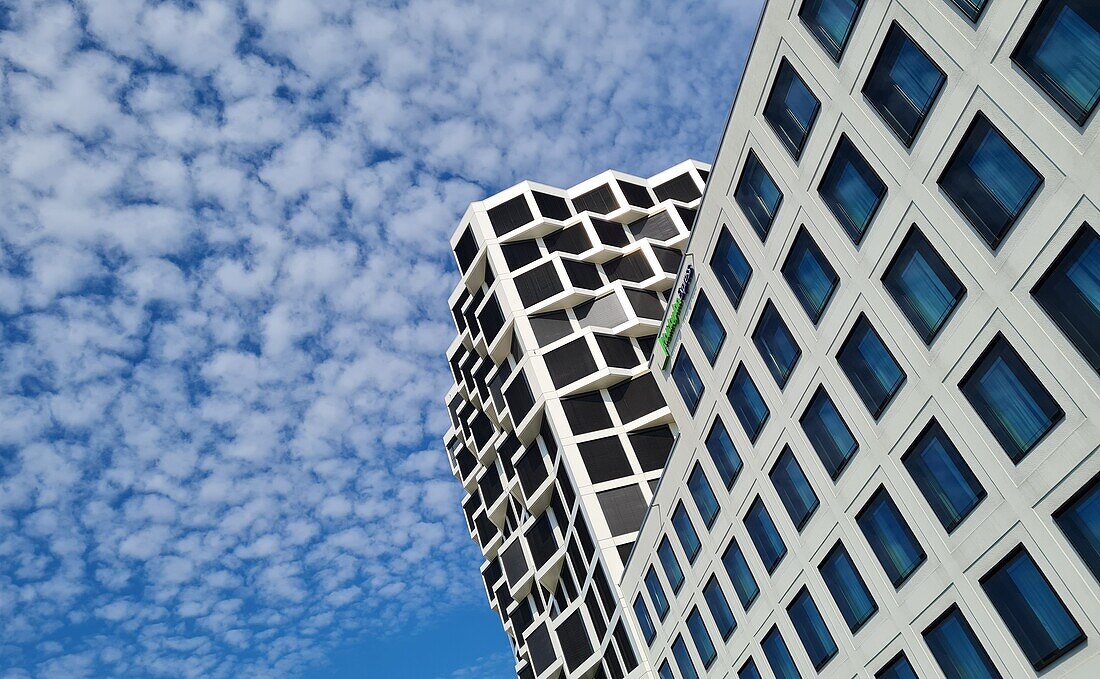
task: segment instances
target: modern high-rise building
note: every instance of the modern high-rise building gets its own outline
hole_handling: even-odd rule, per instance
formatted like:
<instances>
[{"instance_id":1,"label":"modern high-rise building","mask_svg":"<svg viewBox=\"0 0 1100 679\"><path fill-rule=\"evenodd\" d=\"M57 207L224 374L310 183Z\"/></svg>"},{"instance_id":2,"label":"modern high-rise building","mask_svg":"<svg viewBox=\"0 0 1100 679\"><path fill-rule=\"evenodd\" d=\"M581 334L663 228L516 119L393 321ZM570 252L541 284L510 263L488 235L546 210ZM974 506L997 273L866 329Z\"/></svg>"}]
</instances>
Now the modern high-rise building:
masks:
<instances>
[{"instance_id":1,"label":"modern high-rise building","mask_svg":"<svg viewBox=\"0 0 1100 679\"><path fill-rule=\"evenodd\" d=\"M500 617L514 649L518 677L621 677L648 672L639 655L641 643L616 586L673 441L672 418L648 365L707 175L707 166L687 161L647 179L609 171L566 190L525 181L468 208L451 241L462 279L449 300L459 334L447 353L456 384L445 396L453 425L444 439L453 471L467 492L463 505L469 529L485 556L482 574L490 604Z\"/></svg>"},{"instance_id":2,"label":"modern high-rise building","mask_svg":"<svg viewBox=\"0 0 1100 679\"><path fill-rule=\"evenodd\" d=\"M773 0L767 3L686 252L674 300L652 365L673 414L677 438L620 584L644 639L641 652L661 679L796 677L963 678L1100 677L1100 121L1100 2L1093 0Z\"/></svg>"}]
</instances>

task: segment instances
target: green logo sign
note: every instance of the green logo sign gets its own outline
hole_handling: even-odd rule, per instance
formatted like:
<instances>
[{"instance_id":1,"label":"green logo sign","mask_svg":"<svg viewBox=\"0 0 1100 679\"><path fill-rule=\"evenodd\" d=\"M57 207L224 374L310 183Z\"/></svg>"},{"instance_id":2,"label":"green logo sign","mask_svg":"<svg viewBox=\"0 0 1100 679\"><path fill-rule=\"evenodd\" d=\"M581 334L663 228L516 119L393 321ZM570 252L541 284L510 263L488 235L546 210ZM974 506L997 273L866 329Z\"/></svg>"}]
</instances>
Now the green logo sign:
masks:
<instances>
[{"instance_id":1,"label":"green logo sign","mask_svg":"<svg viewBox=\"0 0 1100 679\"><path fill-rule=\"evenodd\" d=\"M669 313L663 329L658 338L658 343L663 353L662 368L666 368L671 354L670 345L681 320L682 309L689 291L694 275L694 269L693 265L688 265L685 270L682 282L670 307Z\"/></svg>"}]
</instances>

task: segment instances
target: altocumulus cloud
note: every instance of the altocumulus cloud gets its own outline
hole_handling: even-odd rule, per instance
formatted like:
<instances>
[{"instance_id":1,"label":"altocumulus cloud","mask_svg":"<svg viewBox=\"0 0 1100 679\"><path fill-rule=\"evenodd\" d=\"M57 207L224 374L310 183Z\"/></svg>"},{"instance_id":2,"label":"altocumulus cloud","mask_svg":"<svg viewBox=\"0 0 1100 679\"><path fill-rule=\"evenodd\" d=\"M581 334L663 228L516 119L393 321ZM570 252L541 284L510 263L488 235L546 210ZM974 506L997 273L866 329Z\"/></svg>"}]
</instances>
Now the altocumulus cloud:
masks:
<instances>
[{"instance_id":1,"label":"altocumulus cloud","mask_svg":"<svg viewBox=\"0 0 1100 679\"><path fill-rule=\"evenodd\" d=\"M365 634L395 633L450 606L481 598L472 549L457 507L460 495L437 442L447 423L440 400L449 380L441 355L451 334L445 298L454 276L446 239L466 203L524 177L566 186L608 166L648 174L690 155L709 159L735 84L758 4L420 1L374 5L343 0L110 0L78 2L17 0L0 7L0 676L291 676L323 662L326 652Z\"/></svg>"}]
</instances>

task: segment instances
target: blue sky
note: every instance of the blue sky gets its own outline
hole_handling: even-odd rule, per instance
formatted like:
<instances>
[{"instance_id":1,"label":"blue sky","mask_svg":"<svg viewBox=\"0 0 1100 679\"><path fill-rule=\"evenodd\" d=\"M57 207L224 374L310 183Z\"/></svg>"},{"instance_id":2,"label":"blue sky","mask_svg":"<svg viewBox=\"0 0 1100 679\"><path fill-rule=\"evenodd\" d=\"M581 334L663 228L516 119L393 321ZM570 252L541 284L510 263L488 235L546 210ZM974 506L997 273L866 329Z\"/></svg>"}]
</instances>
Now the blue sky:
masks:
<instances>
[{"instance_id":1,"label":"blue sky","mask_svg":"<svg viewBox=\"0 0 1100 679\"><path fill-rule=\"evenodd\" d=\"M445 300L456 277L446 241L467 203L526 178L566 187L608 167L647 175L688 157L711 160L756 22L759 2L530 3L417 0L377 5L350 0L102 0L81 2L14 0L0 4L0 609L0 677L489 677L510 675L508 645L480 590L477 553L468 538L440 441L448 420L441 400L449 380L442 354L453 332Z\"/></svg>"}]
</instances>

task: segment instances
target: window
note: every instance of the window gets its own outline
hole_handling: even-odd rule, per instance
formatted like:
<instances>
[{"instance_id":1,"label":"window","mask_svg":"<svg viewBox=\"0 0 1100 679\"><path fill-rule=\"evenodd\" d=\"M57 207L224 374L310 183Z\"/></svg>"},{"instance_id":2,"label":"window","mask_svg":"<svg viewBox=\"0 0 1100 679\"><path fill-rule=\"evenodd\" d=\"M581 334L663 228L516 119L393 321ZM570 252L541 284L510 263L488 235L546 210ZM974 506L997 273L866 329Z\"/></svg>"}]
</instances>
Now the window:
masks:
<instances>
[{"instance_id":1,"label":"window","mask_svg":"<svg viewBox=\"0 0 1100 679\"><path fill-rule=\"evenodd\" d=\"M1043 669L1086 640L1086 636L1026 549L1021 544L1003 562L981 578L981 585L1036 672Z\"/></svg>"},{"instance_id":2,"label":"window","mask_svg":"<svg viewBox=\"0 0 1100 679\"><path fill-rule=\"evenodd\" d=\"M696 462L688 479L688 489L703 520L708 529L712 526L720 511L720 507L709 482L700 464Z\"/></svg>"},{"instance_id":3,"label":"window","mask_svg":"<svg viewBox=\"0 0 1100 679\"><path fill-rule=\"evenodd\" d=\"M938 182L942 190L990 247L996 250L1043 182L1042 178L1028 162L988 120L985 116L979 113L965 135L960 146L940 177Z\"/></svg>"},{"instance_id":4,"label":"window","mask_svg":"<svg viewBox=\"0 0 1100 679\"><path fill-rule=\"evenodd\" d=\"M698 555L701 545L698 535L682 502L677 504L672 516L672 522L674 529L682 548L687 556L689 563L693 563Z\"/></svg>"},{"instance_id":5,"label":"window","mask_svg":"<svg viewBox=\"0 0 1100 679\"><path fill-rule=\"evenodd\" d=\"M697 606L693 608L686 620L686 624L694 645L705 668L709 668L716 658L717 652Z\"/></svg>"},{"instance_id":6,"label":"window","mask_svg":"<svg viewBox=\"0 0 1100 679\"><path fill-rule=\"evenodd\" d=\"M677 594L683 585L684 581L684 574L672 547L667 537L663 537L658 547L657 554L660 562L674 594Z\"/></svg>"},{"instance_id":7,"label":"window","mask_svg":"<svg viewBox=\"0 0 1100 679\"><path fill-rule=\"evenodd\" d=\"M919 679L911 664L903 653L899 653L885 666L875 675L875 679Z\"/></svg>"},{"instance_id":8,"label":"window","mask_svg":"<svg viewBox=\"0 0 1100 679\"><path fill-rule=\"evenodd\" d=\"M712 575L703 590L705 600L723 640L727 640L736 628L737 625L731 609L717 578Z\"/></svg>"},{"instance_id":9,"label":"window","mask_svg":"<svg viewBox=\"0 0 1100 679\"><path fill-rule=\"evenodd\" d=\"M1054 514L1054 520L1097 580L1100 581L1100 476L1097 476Z\"/></svg>"},{"instance_id":10,"label":"window","mask_svg":"<svg viewBox=\"0 0 1100 679\"><path fill-rule=\"evenodd\" d=\"M906 380L906 376L865 315L861 314L837 355L837 360L848 379L874 419L878 420Z\"/></svg>"},{"instance_id":11,"label":"window","mask_svg":"<svg viewBox=\"0 0 1100 679\"><path fill-rule=\"evenodd\" d=\"M763 650L776 679L802 679L788 648L777 627L773 625L762 641Z\"/></svg>"},{"instance_id":12,"label":"window","mask_svg":"<svg viewBox=\"0 0 1100 679\"><path fill-rule=\"evenodd\" d=\"M923 632L925 641L941 669L948 679L1001 679L1001 676L957 606L952 606L948 611Z\"/></svg>"},{"instance_id":13,"label":"window","mask_svg":"<svg viewBox=\"0 0 1100 679\"><path fill-rule=\"evenodd\" d=\"M966 17L976 23L980 15L989 0L948 0L960 9Z\"/></svg>"},{"instance_id":14,"label":"window","mask_svg":"<svg viewBox=\"0 0 1100 679\"><path fill-rule=\"evenodd\" d=\"M759 592L759 588L740 547L735 541L732 540L723 555L722 560L725 569L732 583L743 608L747 610L756 598Z\"/></svg>"},{"instance_id":15,"label":"window","mask_svg":"<svg viewBox=\"0 0 1100 679\"><path fill-rule=\"evenodd\" d=\"M819 566L822 577L828 589L850 630L854 634L878 611L877 605L844 545L839 541L829 552Z\"/></svg>"},{"instance_id":16,"label":"window","mask_svg":"<svg viewBox=\"0 0 1100 679\"><path fill-rule=\"evenodd\" d=\"M726 393L728 399L734 410L735 414L743 427L750 441L755 442L768 418L769 410L755 384L742 364L738 368L732 381Z\"/></svg>"},{"instance_id":17,"label":"window","mask_svg":"<svg viewBox=\"0 0 1100 679\"><path fill-rule=\"evenodd\" d=\"M819 505L818 498L789 446L785 446L772 469L769 476L796 529L801 530Z\"/></svg>"},{"instance_id":18,"label":"window","mask_svg":"<svg viewBox=\"0 0 1100 679\"><path fill-rule=\"evenodd\" d=\"M880 488L857 516L857 523L895 588L900 587L926 558L923 549L901 515L896 505L884 488Z\"/></svg>"},{"instance_id":19,"label":"window","mask_svg":"<svg viewBox=\"0 0 1100 679\"><path fill-rule=\"evenodd\" d=\"M716 418L706 441L706 446L712 460L727 489L732 488L742 468L743 464L723 423L720 418Z\"/></svg>"},{"instance_id":20,"label":"window","mask_svg":"<svg viewBox=\"0 0 1100 679\"><path fill-rule=\"evenodd\" d=\"M1079 125L1084 125L1100 100L1100 14L1094 0L1048 0L1042 4L1012 56L1013 60Z\"/></svg>"},{"instance_id":21,"label":"window","mask_svg":"<svg viewBox=\"0 0 1100 679\"><path fill-rule=\"evenodd\" d=\"M704 387L700 376L685 349L681 349L674 363L672 371L672 377L689 412L693 415L698 406L704 391Z\"/></svg>"},{"instance_id":22,"label":"window","mask_svg":"<svg viewBox=\"0 0 1100 679\"><path fill-rule=\"evenodd\" d=\"M829 300L838 286L839 278L806 229L802 226L782 267L782 274L812 322L817 325Z\"/></svg>"},{"instance_id":23,"label":"window","mask_svg":"<svg viewBox=\"0 0 1100 679\"><path fill-rule=\"evenodd\" d=\"M689 320L689 324L709 363L713 365L726 336L726 332L708 299L701 290L696 298L695 307Z\"/></svg>"},{"instance_id":24,"label":"window","mask_svg":"<svg viewBox=\"0 0 1100 679\"><path fill-rule=\"evenodd\" d=\"M654 608L657 613L659 620L664 620L669 610L669 603L655 570L651 565L647 570L644 582Z\"/></svg>"},{"instance_id":25,"label":"window","mask_svg":"<svg viewBox=\"0 0 1100 679\"><path fill-rule=\"evenodd\" d=\"M948 533L952 532L977 506L986 497L986 492L938 422L934 418L925 428L911 448L902 457L902 461L917 486Z\"/></svg>"},{"instance_id":26,"label":"window","mask_svg":"<svg viewBox=\"0 0 1100 679\"><path fill-rule=\"evenodd\" d=\"M801 350L773 303L768 301L753 334L753 341L780 388L784 387L800 357Z\"/></svg>"},{"instance_id":27,"label":"window","mask_svg":"<svg viewBox=\"0 0 1100 679\"><path fill-rule=\"evenodd\" d=\"M751 657L741 668L738 673L738 679L762 679L761 675L754 660Z\"/></svg>"},{"instance_id":28,"label":"window","mask_svg":"<svg viewBox=\"0 0 1100 679\"><path fill-rule=\"evenodd\" d=\"M895 22L891 26L862 91L872 107L907 148L911 146L947 77L913 39Z\"/></svg>"},{"instance_id":29,"label":"window","mask_svg":"<svg viewBox=\"0 0 1100 679\"><path fill-rule=\"evenodd\" d=\"M891 263L884 273L882 279L885 287L925 344L930 345L965 295L966 289L920 231L914 225L903 241Z\"/></svg>"},{"instance_id":30,"label":"window","mask_svg":"<svg viewBox=\"0 0 1100 679\"><path fill-rule=\"evenodd\" d=\"M1100 372L1100 236L1086 223L1031 292L1038 303L1084 357L1095 371Z\"/></svg>"},{"instance_id":31,"label":"window","mask_svg":"<svg viewBox=\"0 0 1100 679\"><path fill-rule=\"evenodd\" d=\"M858 245L862 240L887 192L886 186L859 152L846 135L842 135L818 189L820 196L854 244Z\"/></svg>"},{"instance_id":32,"label":"window","mask_svg":"<svg viewBox=\"0 0 1100 679\"><path fill-rule=\"evenodd\" d=\"M820 108L819 102L789 62L784 58L780 64L772 90L764 109L763 115L794 159L798 160Z\"/></svg>"},{"instance_id":33,"label":"window","mask_svg":"<svg viewBox=\"0 0 1100 679\"><path fill-rule=\"evenodd\" d=\"M667 660L663 661L658 670L660 679L676 679L670 666Z\"/></svg>"},{"instance_id":34,"label":"window","mask_svg":"<svg viewBox=\"0 0 1100 679\"><path fill-rule=\"evenodd\" d=\"M1063 411L1004 337L999 333L981 358L959 384L961 390L1014 463L1019 463L1064 417Z\"/></svg>"},{"instance_id":35,"label":"window","mask_svg":"<svg viewBox=\"0 0 1100 679\"><path fill-rule=\"evenodd\" d=\"M645 638L646 643L651 645L656 636L656 631L646 605L640 594L634 599L633 608L640 628Z\"/></svg>"},{"instance_id":36,"label":"window","mask_svg":"<svg viewBox=\"0 0 1100 679\"><path fill-rule=\"evenodd\" d=\"M772 573L785 556L787 549L771 517L761 499L756 497L743 521L763 563L768 572Z\"/></svg>"},{"instance_id":37,"label":"window","mask_svg":"<svg viewBox=\"0 0 1100 679\"><path fill-rule=\"evenodd\" d=\"M799 17L808 29L834 61L839 62L864 0L804 0L799 12Z\"/></svg>"},{"instance_id":38,"label":"window","mask_svg":"<svg viewBox=\"0 0 1100 679\"><path fill-rule=\"evenodd\" d=\"M682 679L698 679L698 674L692 661L686 645L681 635L677 635L672 647L673 656L681 675Z\"/></svg>"},{"instance_id":39,"label":"window","mask_svg":"<svg viewBox=\"0 0 1100 679\"><path fill-rule=\"evenodd\" d=\"M750 149L740 179L735 189L734 198L743 211L748 221L762 241L766 240L771 225L782 201L783 196L782 192L754 153Z\"/></svg>"},{"instance_id":40,"label":"window","mask_svg":"<svg viewBox=\"0 0 1100 679\"><path fill-rule=\"evenodd\" d=\"M738 308L745 289L751 277L752 269L744 255L727 228L723 228L710 261L711 268L734 308Z\"/></svg>"},{"instance_id":41,"label":"window","mask_svg":"<svg viewBox=\"0 0 1100 679\"><path fill-rule=\"evenodd\" d=\"M860 447L823 386L819 386L801 418L800 423L806 435L829 475L835 481Z\"/></svg>"},{"instance_id":42,"label":"window","mask_svg":"<svg viewBox=\"0 0 1100 679\"><path fill-rule=\"evenodd\" d=\"M820 671L836 653L838 649L816 605L807 589L803 587L786 609L798 636L816 670Z\"/></svg>"}]
</instances>

